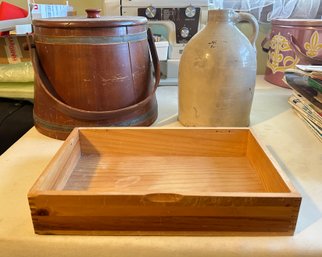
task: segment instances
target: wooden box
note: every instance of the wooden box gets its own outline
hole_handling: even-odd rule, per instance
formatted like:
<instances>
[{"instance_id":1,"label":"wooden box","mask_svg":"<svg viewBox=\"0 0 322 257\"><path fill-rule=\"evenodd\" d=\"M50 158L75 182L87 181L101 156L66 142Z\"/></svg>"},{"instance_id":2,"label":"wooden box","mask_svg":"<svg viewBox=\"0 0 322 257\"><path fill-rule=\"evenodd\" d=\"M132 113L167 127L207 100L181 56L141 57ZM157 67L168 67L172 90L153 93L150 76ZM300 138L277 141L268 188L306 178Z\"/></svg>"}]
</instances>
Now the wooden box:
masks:
<instances>
[{"instance_id":1,"label":"wooden box","mask_svg":"<svg viewBox=\"0 0 322 257\"><path fill-rule=\"evenodd\" d=\"M301 199L280 168L270 155L258 142L250 129L179 128L81 128L74 129L33 187L28 195L35 232L39 234L125 235L292 235L296 225Z\"/></svg>"}]
</instances>

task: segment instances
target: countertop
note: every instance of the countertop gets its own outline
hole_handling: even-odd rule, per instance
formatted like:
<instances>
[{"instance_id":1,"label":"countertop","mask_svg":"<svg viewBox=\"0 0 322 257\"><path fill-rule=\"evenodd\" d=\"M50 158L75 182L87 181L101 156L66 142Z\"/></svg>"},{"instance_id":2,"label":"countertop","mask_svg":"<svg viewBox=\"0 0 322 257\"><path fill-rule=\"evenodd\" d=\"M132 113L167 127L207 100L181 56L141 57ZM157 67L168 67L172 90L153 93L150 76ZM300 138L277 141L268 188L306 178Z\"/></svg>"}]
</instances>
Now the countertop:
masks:
<instances>
[{"instance_id":1,"label":"countertop","mask_svg":"<svg viewBox=\"0 0 322 257\"><path fill-rule=\"evenodd\" d=\"M248 237L242 236L224 237L216 236L212 237L154 236L64 236L38 235L34 234L27 196L29 190L63 142L42 135L34 127L29 131L0 157L0 257L23 256L123 256L149 256L250 256L322 256L322 144L298 117L287 103L287 99L292 94L290 90L274 86L263 80L263 76L258 75L251 115L251 126L254 132L275 158L302 197L302 202L296 229L294 236L268 236ZM159 108L159 116L157 122L152 126L181 126L177 121L177 86L164 86L158 88L157 93Z\"/></svg>"}]
</instances>

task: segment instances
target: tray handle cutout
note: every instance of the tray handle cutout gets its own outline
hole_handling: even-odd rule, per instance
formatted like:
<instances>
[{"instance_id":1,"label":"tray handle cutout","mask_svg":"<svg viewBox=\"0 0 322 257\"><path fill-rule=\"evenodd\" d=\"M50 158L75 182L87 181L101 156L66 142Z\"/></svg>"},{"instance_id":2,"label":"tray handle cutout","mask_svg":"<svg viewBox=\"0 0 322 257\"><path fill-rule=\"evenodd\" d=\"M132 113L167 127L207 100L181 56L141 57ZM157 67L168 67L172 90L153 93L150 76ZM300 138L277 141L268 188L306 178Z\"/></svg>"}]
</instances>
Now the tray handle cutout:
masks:
<instances>
[{"instance_id":1,"label":"tray handle cutout","mask_svg":"<svg viewBox=\"0 0 322 257\"><path fill-rule=\"evenodd\" d=\"M183 197L182 195L173 193L152 193L144 196L144 200L146 200L155 203L173 203L181 201L181 200Z\"/></svg>"}]
</instances>

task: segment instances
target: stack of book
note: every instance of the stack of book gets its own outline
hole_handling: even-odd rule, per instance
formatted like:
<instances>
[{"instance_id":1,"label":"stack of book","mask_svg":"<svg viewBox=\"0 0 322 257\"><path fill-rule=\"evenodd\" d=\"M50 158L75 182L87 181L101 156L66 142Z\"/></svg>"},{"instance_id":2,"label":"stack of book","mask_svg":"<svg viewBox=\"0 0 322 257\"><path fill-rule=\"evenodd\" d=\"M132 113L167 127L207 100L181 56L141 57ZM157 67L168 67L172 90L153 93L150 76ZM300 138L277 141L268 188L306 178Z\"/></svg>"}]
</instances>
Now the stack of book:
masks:
<instances>
[{"instance_id":1,"label":"stack of book","mask_svg":"<svg viewBox=\"0 0 322 257\"><path fill-rule=\"evenodd\" d=\"M322 143L322 66L302 65L297 65L297 69L290 69L286 70L284 76L284 80L289 86L293 90L293 94L291 96L288 101L295 111L296 113L305 123L313 132L318 138Z\"/></svg>"}]
</instances>

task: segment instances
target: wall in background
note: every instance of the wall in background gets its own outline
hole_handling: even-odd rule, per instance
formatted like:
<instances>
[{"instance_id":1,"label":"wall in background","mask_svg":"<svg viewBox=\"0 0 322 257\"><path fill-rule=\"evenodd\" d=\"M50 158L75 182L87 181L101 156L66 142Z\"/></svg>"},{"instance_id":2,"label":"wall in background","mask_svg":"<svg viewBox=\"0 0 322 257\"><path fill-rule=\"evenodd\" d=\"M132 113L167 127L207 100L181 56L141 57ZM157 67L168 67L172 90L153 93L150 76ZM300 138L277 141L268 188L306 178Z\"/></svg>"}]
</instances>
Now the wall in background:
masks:
<instances>
[{"instance_id":1,"label":"wall in background","mask_svg":"<svg viewBox=\"0 0 322 257\"><path fill-rule=\"evenodd\" d=\"M270 28L271 28L269 24L261 24L258 39L256 43L257 49L257 63L258 68L257 73L260 74L264 74L266 66L267 54L262 51L261 44L262 40L270 33ZM103 0L82 0L84 1L76 0L69 0L70 5L74 6L74 8L78 15L85 15L85 9L90 8L98 8L103 10ZM64 0L37 0L34 2L41 4L41 3L48 4L64 4L67 2ZM251 35L251 26L246 23L244 23L237 26L247 35ZM22 7L27 8L27 0L6 0L11 3Z\"/></svg>"}]
</instances>

